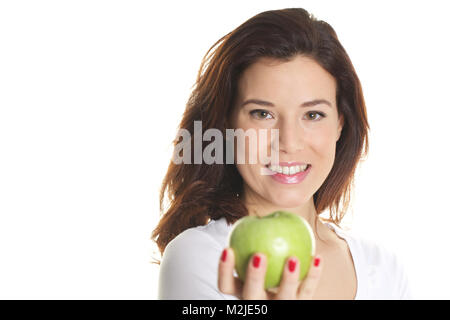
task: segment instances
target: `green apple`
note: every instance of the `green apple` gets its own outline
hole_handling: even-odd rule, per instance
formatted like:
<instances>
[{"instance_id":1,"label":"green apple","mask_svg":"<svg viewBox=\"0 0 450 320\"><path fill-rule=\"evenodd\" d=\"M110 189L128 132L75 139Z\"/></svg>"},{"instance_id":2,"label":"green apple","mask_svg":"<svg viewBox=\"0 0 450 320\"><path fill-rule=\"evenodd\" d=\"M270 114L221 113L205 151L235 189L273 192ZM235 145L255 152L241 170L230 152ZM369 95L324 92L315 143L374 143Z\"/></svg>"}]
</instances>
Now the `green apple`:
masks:
<instances>
[{"instance_id":1,"label":"green apple","mask_svg":"<svg viewBox=\"0 0 450 320\"><path fill-rule=\"evenodd\" d=\"M282 277L284 266L289 256L296 256L300 262L300 272L299 279L302 280L308 272L313 257L315 253L315 240L313 232L308 222L303 218L298 215L284 211L276 211L264 217L250 216L243 217L234 224L229 236L229 246L233 249L235 256L235 265L236 271L240 279L244 281L247 268L250 258L257 252L265 254L267 258L267 267L265 279L265 289L269 289L278 287Z\"/></svg>"}]
</instances>

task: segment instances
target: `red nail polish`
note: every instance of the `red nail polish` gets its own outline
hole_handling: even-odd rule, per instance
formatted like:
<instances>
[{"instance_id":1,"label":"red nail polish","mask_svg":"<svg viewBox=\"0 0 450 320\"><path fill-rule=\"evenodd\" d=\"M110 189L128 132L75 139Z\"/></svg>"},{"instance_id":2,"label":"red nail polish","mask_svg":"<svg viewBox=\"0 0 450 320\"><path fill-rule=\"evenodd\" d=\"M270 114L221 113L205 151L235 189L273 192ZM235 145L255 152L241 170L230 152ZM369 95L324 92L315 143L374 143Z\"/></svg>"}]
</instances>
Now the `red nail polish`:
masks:
<instances>
[{"instance_id":1,"label":"red nail polish","mask_svg":"<svg viewBox=\"0 0 450 320\"><path fill-rule=\"evenodd\" d=\"M258 268L260 264L261 260L262 259L258 256L254 256L253 258L252 265L253 263L253 267Z\"/></svg>"},{"instance_id":2,"label":"red nail polish","mask_svg":"<svg viewBox=\"0 0 450 320\"><path fill-rule=\"evenodd\" d=\"M317 267L319 266L320 262L320 258L315 258L314 261L314 266Z\"/></svg>"},{"instance_id":3,"label":"red nail polish","mask_svg":"<svg viewBox=\"0 0 450 320\"><path fill-rule=\"evenodd\" d=\"M222 253L221 258L222 262L225 262L226 260L227 255L227 251L225 248Z\"/></svg>"},{"instance_id":4,"label":"red nail polish","mask_svg":"<svg viewBox=\"0 0 450 320\"><path fill-rule=\"evenodd\" d=\"M290 272L294 272L296 267L296 261L292 259L290 259L288 263L288 268Z\"/></svg>"}]
</instances>

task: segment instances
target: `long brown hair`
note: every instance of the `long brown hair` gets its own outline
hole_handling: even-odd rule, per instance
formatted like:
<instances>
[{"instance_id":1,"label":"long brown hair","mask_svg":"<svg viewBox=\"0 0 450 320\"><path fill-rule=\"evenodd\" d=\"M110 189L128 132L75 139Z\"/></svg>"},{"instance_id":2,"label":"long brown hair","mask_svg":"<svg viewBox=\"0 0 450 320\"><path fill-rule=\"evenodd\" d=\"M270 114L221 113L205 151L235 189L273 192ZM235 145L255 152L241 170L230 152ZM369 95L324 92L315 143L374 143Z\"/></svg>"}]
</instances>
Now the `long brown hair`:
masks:
<instances>
[{"instance_id":1,"label":"long brown hair","mask_svg":"<svg viewBox=\"0 0 450 320\"><path fill-rule=\"evenodd\" d=\"M326 209L330 209L330 218L325 220L339 225L348 208L352 191L355 170L359 161L368 153L368 132L369 128L364 99L360 82L348 55L340 43L334 30L328 23L317 19L302 8L286 8L288 9L266 11L258 14L218 40L208 51L202 61L197 78L178 129L187 129L193 137L195 121L201 121L203 132L210 128L217 128L225 135L236 97L238 80L243 71L261 57L275 58L281 61L288 61L298 54L312 58L333 76L337 83L336 101L339 115L343 115L345 123L336 146L336 154L334 164L331 171L322 185L314 195L314 204L318 215ZM234 164L187 164L176 164L171 161L160 190L160 208L162 216L152 235L162 255L167 244L175 237L186 229L206 224L211 219L216 220L224 216L229 224L248 214L247 209L238 195L242 193L243 181ZM180 141L176 137L173 141L174 146ZM164 200L167 195L168 206L164 206ZM224 147L223 154L225 159L227 153ZM190 150L194 150L193 142Z\"/></svg>"}]
</instances>

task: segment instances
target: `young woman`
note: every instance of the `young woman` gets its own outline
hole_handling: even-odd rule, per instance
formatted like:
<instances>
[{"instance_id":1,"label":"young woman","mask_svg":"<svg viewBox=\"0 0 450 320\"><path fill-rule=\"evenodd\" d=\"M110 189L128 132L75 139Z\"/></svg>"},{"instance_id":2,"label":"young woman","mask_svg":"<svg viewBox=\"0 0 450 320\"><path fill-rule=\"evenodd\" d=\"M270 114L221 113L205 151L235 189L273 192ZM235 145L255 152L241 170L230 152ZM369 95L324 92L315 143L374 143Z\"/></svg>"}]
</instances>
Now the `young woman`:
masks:
<instances>
[{"instance_id":1,"label":"young woman","mask_svg":"<svg viewBox=\"0 0 450 320\"><path fill-rule=\"evenodd\" d=\"M349 58L330 25L315 18L302 8L265 11L250 19L218 41L207 53L202 63L196 83L179 127L195 137L194 122L201 121L201 130L216 129L223 134L222 149L215 153L226 159L229 141L226 137L226 129L254 130L260 142L259 129L278 129L277 149L270 134L267 142L254 147L244 144L245 162L197 161L188 151L199 150L199 141L189 140L190 150L183 149L183 163L171 162L162 185L160 203L163 215L153 235L162 255L159 283L159 298L165 299L411 299L408 281L402 266L394 254L385 248L355 235L339 227L349 205L355 170L360 160L367 154L369 126L360 82ZM264 278L267 259L263 253L256 253L249 263L245 283L238 280L234 271L234 251L228 247L227 239L233 225L239 218L249 215L264 216L278 210L290 211L306 219L312 228L316 242L316 256L306 278L299 282L300 263L293 257L287 260L280 285L276 291L264 291ZM262 148L268 155L276 151L280 160L276 163L249 162L250 156L259 154ZM203 151L212 139L205 139L200 142ZM329 219L318 216L329 209ZM164 196L168 196L168 208L164 207ZM174 146L180 142L177 135ZM261 174L266 170L273 174Z\"/></svg>"}]
</instances>

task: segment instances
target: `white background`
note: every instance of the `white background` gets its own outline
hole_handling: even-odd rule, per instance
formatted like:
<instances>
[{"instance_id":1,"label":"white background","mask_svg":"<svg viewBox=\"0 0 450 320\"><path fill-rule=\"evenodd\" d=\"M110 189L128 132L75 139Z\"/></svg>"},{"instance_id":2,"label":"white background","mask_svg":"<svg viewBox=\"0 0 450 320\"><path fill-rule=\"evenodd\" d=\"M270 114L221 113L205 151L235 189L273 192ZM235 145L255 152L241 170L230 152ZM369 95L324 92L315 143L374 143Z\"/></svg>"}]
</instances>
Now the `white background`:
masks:
<instances>
[{"instance_id":1,"label":"white background","mask_svg":"<svg viewBox=\"0 0 450 320\"><path fill-rule=\"evenodd\" d=\"M450 211L448 204L449 158L448 148L450 105L448 98L450 68L448 38L450 26L444 1L198 1L194 2L114 1L0 1L0 299L156 299L158 268L150 263L155 247L149 237L159 218L158 194L162 179L170 159L170 146L204 54L219 38L261 11L301 6L332 25L351 58L363 85L371 128L369 156L358 172L353 205L345 221L353 230L390 247L397 252L406 267L417 299L450 299L450 261L448 252Z\"/></svg>"}]
</instances>

